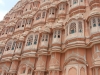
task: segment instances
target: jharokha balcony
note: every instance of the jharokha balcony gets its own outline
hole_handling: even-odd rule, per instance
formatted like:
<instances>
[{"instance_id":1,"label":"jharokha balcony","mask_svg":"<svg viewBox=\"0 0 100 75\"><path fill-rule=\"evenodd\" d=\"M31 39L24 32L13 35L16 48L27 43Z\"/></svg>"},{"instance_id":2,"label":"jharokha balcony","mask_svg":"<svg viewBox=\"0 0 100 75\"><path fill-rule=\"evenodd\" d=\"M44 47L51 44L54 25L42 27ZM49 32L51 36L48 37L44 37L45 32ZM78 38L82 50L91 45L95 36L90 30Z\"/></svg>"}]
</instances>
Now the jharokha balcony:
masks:
<instances>
[{"instance_id":1,"label":"jharokha balcony","mask_svg":"<svg viewBox=\"0 0 100 75\"><path fill-rule=\"evenodd\" d=\"M2 59L0 60L5 61L10 61L12 58L14 54L15 50L15 41L13 40L9 40L6 45L6 46L2 55Z\"/></svg>"},{"instance_id":2,"label":"jharokha balcony","mask_svg":"<svg viewBox=\"0 0 100 75\"><path fill-rule=\"evenodd\" d=\"M63 2L63 0L59 3L58 7L59 7L58 13L58 17L61 18L65 18L66 13L67 9L66 11L67 7L66 8L67 1L65 0Z\"/></svg>"},{"instance_id":3,"label":"jharokha balcony","mask_svg":"<svg viewBox=\"0 0 100 75\"><path fill-rule=\"evenodd\" d=\"M17 4L7 13L2 21L0 21L0 75L100 75L100 0L19 0Z\"/></svg>"},{"instance_id":4,"label":"jharokha balcony","mask_svg":"<svg viewBox=\"0 0 100 75\"><path fill-rule=\"evenodd\" d=\"M45 18L46 16L46 12L44 11L42 12L37 13L34 20L33 25L42 24L44 24L46 22L46 18Z\"/></svg>"},{"instance_id":5,"label":"jharokha balcony","mask_svg":"<svg viewBox=\"0 0 100 75\"><path fill-rule=\"evenodd\" d=\"M38 39L39 35L37 34L29 34L31 35L27 36L27 41L25 42L25 46L23 51L22 54L23 52L22 57L26 57L26 55L29 56L34 57L38 49ZM34 36L33 37L33 35L34 35Z\"/></svg>"},{"instance_id":6,"label":"jharokha balcony","mask_svg":"<svg viewBox=\"0 0 100 75\"><path fill-rule=\"evenodd\" d=\"M71 2L70 6L69 11L70 16L72 16L78 13L84 13L85 12L86 4L85 6L85 1L83 0L74 0L76 1L70 0L71 1L70 4Z\"/></svg>"}]
</instances>

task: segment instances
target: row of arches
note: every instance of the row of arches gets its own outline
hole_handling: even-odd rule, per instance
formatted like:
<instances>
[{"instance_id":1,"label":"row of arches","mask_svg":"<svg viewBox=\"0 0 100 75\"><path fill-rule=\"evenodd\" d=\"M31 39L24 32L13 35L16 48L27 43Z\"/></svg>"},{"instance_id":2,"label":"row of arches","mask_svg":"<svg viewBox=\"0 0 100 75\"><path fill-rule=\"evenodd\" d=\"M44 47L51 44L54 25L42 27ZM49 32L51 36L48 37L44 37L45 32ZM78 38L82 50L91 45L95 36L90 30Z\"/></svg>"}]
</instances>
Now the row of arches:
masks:
<instances>
[{"instance_id":1,"label":"row of arches","mask_svg":"<svg viewBox=\"0 0 100 75\"><path fill-rule=\"evenodd\" d=\"M69 35L73 35L77 33L78 34L80 34L77 36L84 36L85 38L84 33L84 28L85 24L84 26L84 20L74 20L70 21L68 24L67 23L65 28L66 38L70 36L71 39L71 36ZM37 33L35 34L30 34L27 36L25 46L37 45L38 43L39 38L38 40L39 37L39 34ZM95 18L91 18L90 21L90 26L93 26L91 27L93 28L90 27L90 30L92 30L91 34L93 31L96 32L95 28L98 28L98 31L99 29L98 25L99 27L99 17L93 17ZM58 41L56 39L60 40L62 35L62 31L59 29L57 29L53 31L53 41L52 39L53 43L55 40ZM8 42L5 50L9 50L10 49L14 50L14 47L12 46L15 46L15 42L11 43L13 42ZM48 42L49 40L49 35L47 34L43 34L41 38L41 41L44 42ZM18 47L17 45L18 48L21 48L21 42Z\"/></svg>"},{"instance_id":2,"label":"row of arches","mask_svg":"<svg viewBox=\"0 0 100 75\"><path fill-rule=\"evenodd\" d=\"M18 21L16 25L16 28L25 27L23 26L30 25L31 27L32 22L32 18L28 18L26 19L20 20L22 19L18 20Z\"/></svg>"},{"instance_id":3,"label":"row of arches","mask_svg":"<svg viewBox=\"0 0 100 75\"><path fill-rule=\"evenodd\" d=\"M61 13L61 14L66 14L67 7L66 7L67 6L67 1L64 2L60 2L57 6L54 7L54 6L53 7L52 6L50 8L49 7L47 11L44 11L44 10L41 11L41 10L40 11L41 13L36 13L35 18L34 18L35 20L39 20L40 18L46 18L45 15L48 15L48 17L52 16L53 18L55 18L56 14L57 13L60 14ZM29 3L24 7L23 12L22 14L20 14L21 15L24 14L25 12L32 10L34 11L37 8L38 10L40 3L43 3L46 2L46 0L45 1L40 1L40 2L39 1L34 1L34 2ZM84 0L73 0L68 2L70 2L70 6L74 5L74 4L80 4L78 2L84 3ZM14 14L13 16L16 17L18 15L14 13L11 13ZM58 7L58 9L55 8ZM19 11L21 13L22 11ZM50 0L49 2L51 2ZM34 7L36 8L34 9ZM41 14L43 15L41 16ZM48 0L47 0L48 3ZM58 11L56 12L56 11ZM48 13L48 12L50 12ZM15 15L15 16L14 15ZM12 19L13 19L13 18Z\"/></svg>"}]
</instances>

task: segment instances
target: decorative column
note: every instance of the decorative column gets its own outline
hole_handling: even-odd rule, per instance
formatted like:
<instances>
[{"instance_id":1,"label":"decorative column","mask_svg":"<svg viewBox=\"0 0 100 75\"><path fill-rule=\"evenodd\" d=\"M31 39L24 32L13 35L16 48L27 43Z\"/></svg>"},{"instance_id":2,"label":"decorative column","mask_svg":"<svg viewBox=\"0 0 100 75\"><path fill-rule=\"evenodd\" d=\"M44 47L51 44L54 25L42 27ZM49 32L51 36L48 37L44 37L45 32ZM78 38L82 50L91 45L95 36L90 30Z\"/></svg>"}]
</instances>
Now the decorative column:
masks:
<instances>
[{"instance_id":1,"label":"decorative column","mask_svg":"<svg viewBox=\"0 0 100 75\"><path fill-rule=\"evenodd\" d=\"M98 75L98 68L97 67L93 70L95 71L95 75Z\"/></svg>"}]
</instances>

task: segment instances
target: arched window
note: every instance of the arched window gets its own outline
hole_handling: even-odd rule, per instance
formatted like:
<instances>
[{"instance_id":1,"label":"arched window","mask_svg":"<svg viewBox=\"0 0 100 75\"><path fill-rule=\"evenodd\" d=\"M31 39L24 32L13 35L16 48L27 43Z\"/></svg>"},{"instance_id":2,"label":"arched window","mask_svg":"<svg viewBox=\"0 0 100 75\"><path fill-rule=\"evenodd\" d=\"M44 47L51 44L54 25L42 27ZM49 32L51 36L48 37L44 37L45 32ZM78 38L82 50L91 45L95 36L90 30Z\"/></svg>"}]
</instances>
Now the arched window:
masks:
<instances>
[{"instance_id":1,"label":"arched window","mask_svg":"<svg viewBox=\"0 0 100 75\"><path fill-rule=\"evenodd\" d=\"M96 27L96 19L94 17L92 21L93 23L93 27Z\"/></svg>"},{"instance_id":2,"label":"arched window","mask_svg":"<svg viewBox=\"0 0 100 75\"><path fill-rule=\"evenodd\" d=\"M12 50L14 50L16 45L16 42L14 41L12 46Z\"/></svg>"},{"instance_id":3,"label":"arched window","mask_svg":"<svg viewBox=\"0 0 100 75\"><path fill-rule=\"evenodd\" d=\"M28 46L32 45L33 37L33 35L30 35L27 40L27 42L26 46Z\"/></svg>"},{"instance_id":4,"label":"arched window","mask_svg":"<svg viewBox=\"0 0 100 75\"><path fill-rule=\"evenodd\" d=\"M12 50L14 50L16 45L16 42L12 40L11 40L7 42L5 49L5 51Z\"/></svg>"},{"instance_id":5,"label":"arched window","mask_svg":"<svg viewBox=\"0 0 100 75\"><path fill-rule=\"evenodd\" d=\"M75 23L71 23L70 28L70 34L72 34L76 32L76 23L74 22Z\"/></svg>"},{"instance_id":6,"label":"arched window","mask_svg":"<svg viewBox=\"0 0 100 75\"><path fill-rule=\"evenodd\" d=\"M37 44L38 36L39 35L35 35L34 41L34 45L36 45Z\"/></svg>"},{"instance_id":7,"label":"arched window","mask_svg":"<svg viewBox=\"0 0 100 75\"><path fill-rule=\"evenodd\" d=\"M6 51L10 50L12 45L12 41L8 41L6 45L5 51Z\"/></svg>"},{"instance_id":8,"label":"arched window","mask_svg":"<svg viewBox=\"0 0 100 75\"><path fill-rule=\"evenodd\" d=\"M82 22L80 20L78 23L78 28L79 26L78 30L81 34L82 30Z\"/></svg>"}]
</instances>

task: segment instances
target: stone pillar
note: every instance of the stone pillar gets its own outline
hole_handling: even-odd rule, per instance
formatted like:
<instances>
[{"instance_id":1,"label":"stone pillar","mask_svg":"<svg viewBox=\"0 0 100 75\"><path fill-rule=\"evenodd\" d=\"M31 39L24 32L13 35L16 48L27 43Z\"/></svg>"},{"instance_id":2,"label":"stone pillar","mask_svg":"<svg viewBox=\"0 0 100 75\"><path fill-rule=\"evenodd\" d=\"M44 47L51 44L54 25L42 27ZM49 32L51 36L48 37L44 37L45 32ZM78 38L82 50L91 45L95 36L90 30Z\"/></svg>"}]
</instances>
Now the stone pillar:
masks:
<instances>
[{"instance_id":1,"label":"stone pillar","mask_svg":"<svg viewBox=\"0 0 100 75\"><path fill-rule=\"evenodd\" d=\"M95 68L95 75L98 75L98 68Z\"/></svg>"}]
</instances>

